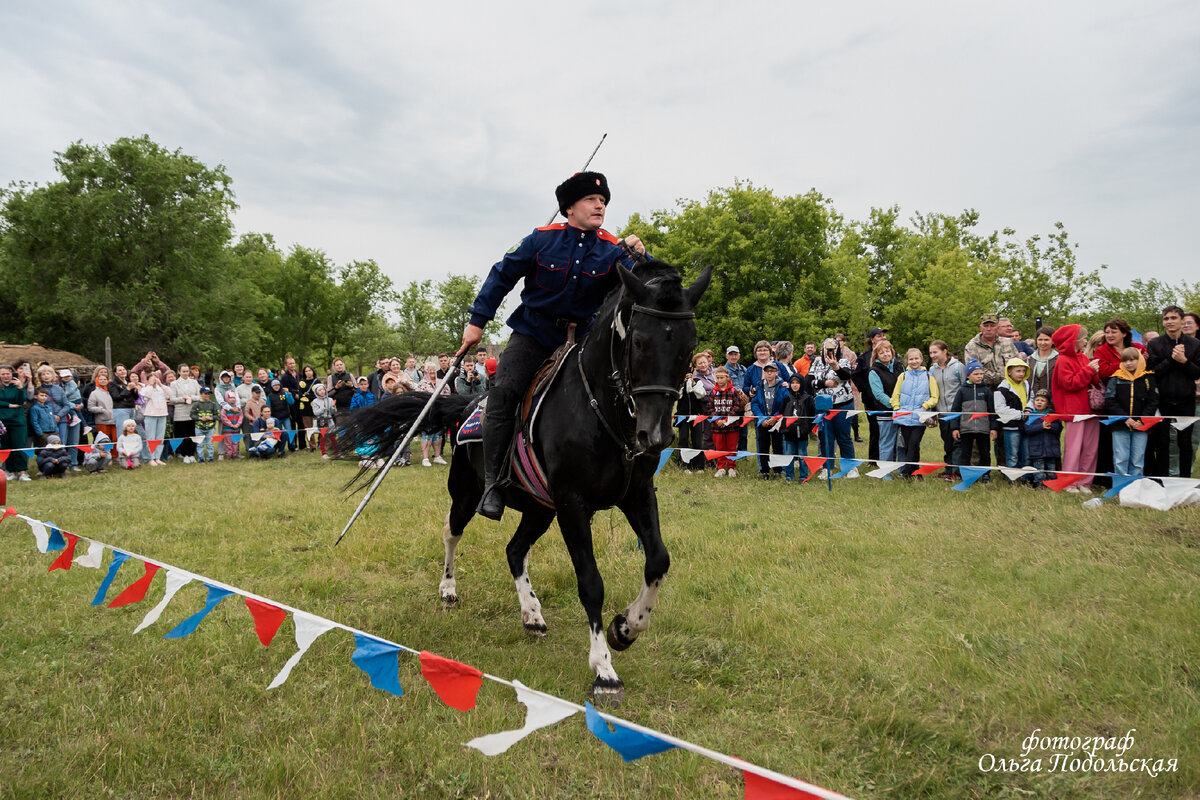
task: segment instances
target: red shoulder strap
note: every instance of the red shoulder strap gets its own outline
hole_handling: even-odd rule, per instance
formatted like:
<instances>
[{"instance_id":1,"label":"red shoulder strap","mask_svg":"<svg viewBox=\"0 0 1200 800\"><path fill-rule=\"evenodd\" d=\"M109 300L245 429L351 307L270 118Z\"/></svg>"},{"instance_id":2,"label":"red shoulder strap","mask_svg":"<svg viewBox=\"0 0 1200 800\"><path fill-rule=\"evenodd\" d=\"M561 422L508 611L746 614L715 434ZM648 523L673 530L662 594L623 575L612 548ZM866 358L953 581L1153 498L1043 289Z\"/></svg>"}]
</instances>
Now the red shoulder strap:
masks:
<instances>
[{"instance_id":1,"label":"red shoulder strap","mask_svg":"<svg viewBox=\"0 0 1200 800\"><path fill-rule=\"evenodd\" d=\"M597 229L597 237L604 241L614 244L620 244L620 240L612 234L603 229Z\"/></svg>"},{"instance_id":2,"label":"red shoulder strap","mask_svg":"<svg viewBox=\"0 0 1200 800\"><path fill-rule=\"evenodd\" d=\"M537 228L536 230L541 231L545 231L562 230L567 227L567 223L557 223Z\"/></svg>"}]
</instances>

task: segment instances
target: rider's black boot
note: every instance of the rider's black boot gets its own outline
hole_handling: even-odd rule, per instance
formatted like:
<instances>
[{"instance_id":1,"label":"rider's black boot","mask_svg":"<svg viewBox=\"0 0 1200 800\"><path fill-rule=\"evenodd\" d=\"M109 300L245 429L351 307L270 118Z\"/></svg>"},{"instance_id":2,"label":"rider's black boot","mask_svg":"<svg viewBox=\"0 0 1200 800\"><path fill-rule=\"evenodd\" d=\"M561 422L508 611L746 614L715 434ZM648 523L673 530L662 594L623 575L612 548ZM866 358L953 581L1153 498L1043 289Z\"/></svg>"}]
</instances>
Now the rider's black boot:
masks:
<instances>
[{"instance_id":1,"label":"rider's black boot","mask_svg":"<svg viewBox=\"0 0 1200 800\"><path fill-rule=\"evenodd\" d=\"M515 417L521 399L519 394L507 389L498 387L488 392L487 407L484 416L484 468L485 488L476 512L493 520L501 520L505 508L500 482L515 430Z\"/></svg>"}]
</instances>

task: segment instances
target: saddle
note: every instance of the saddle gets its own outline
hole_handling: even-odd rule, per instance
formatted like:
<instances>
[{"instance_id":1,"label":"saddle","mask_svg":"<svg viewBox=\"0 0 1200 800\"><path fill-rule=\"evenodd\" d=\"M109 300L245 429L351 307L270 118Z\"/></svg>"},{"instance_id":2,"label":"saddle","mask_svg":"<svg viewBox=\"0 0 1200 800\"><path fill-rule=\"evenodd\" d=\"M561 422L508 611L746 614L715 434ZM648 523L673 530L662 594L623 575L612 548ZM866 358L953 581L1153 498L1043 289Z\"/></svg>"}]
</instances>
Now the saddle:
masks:
<instances>
[{"instance_id":1,"label":"saddle","mask_svg":"<svg viewBox=\"0 0 1200 800\"><path fill-rule=\"evenodd\" d=\"M534 424L541 399L557 378L568 355L576 347L573 336L569 336L568 341L555 350L547 361L539 368L523 398L516 421L516 431L513 437L507 464L507 474L502 478L503 482L517 485L546 507L554 509L544 471L532 448ZM456 439L457 444L483 443L483 422L488 398L484 397L460 427Z\"/></svg>"}]
</instances>

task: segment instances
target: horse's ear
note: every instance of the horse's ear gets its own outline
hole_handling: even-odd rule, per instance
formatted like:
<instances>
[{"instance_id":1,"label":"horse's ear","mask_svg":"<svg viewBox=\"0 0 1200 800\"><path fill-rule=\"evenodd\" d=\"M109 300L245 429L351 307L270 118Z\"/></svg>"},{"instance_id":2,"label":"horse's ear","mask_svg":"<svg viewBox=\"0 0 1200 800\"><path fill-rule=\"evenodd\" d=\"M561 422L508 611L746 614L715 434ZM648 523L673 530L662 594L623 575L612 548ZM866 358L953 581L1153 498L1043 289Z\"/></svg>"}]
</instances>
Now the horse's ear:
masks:
<instances>
[{"instance_id":1,"label":"horse's ear","mask_svg":"<svg viewBox=\"0 0 1200 800\"><path fill-rule=\"evenodd\" d=\"M690 307L694 309L698 304L708 287L710 282L714 266L710 265L704 269L696 280L684 290Z\"/></svg>"},{"instance_id":2,"label":"horse's ear","mask_svg":"<svg viewBox=\"0 0 1200 800\"><path fill-rule=\"evenodd\" d=\"M635 303L641 303L645 300L646 290L644 284L629 270L618 263L616 267L625 292L632 298Z\"/></svg>"}]
</instances>

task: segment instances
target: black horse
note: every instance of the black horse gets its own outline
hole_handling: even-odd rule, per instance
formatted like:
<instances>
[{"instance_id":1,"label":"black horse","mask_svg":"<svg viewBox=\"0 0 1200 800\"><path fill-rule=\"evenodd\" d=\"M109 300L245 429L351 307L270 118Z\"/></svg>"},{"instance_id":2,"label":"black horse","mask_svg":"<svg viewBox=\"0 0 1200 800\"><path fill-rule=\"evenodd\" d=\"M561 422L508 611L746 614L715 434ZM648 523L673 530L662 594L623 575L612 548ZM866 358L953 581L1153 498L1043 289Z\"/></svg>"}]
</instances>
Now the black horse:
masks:
<instances>
[{"instance_id":1,"label":"black horse","mask_svg":"<svg viewBox=\"0 0 1200 800\"><path fill-rule=\"evenodd\" d=\"M644 261L629 271L616 264L622 285L610 293L586 336L566 357L549 389L543 395L528 439L544 472L552 509L512 483L505 489L505 504L523 515L505 551L518 594L523 625L532 635L545 635L547 627L527 571L530 550L556 517L576 572L579 596L586 612L590 633L589 665L596 675L592 692L597 701L620 702L624 685L613 668L609 649L626 650L646 628L670 560L660 534L654 479L661 451L673 441L672 410L697 341L693 311L709 284L712 268L706 268L693 284L684 288L679 271L664 262ZM591 521L596 510L619 507L641 542L646 556L643 587L634 602L612 620L605 633L602 617L604 585L593 554ZM455 550L479 502L483 490L481 445L470 444L457 447L447 479L452 503L444 525L445 562L438 593L447 605L457 602L454 562ZM344 452L368 443L390 453L428 400L429 394L408 392L355 412L341 437ZM431 424L445 429L466 419L476 403L453 395L440 398L431 409Z\"/></svg>"}]
</instances>

